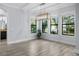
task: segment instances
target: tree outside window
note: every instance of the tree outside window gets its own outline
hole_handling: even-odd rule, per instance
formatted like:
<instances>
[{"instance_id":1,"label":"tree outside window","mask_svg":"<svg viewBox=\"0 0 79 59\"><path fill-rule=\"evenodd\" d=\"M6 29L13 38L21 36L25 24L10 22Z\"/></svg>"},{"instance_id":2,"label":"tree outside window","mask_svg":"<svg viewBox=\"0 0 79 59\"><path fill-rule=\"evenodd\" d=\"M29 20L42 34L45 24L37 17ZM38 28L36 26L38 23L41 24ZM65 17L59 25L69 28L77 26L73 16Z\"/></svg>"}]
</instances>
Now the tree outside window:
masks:
<instances>
[{"instance_id":1,"label":"tree outside window","mask_svg":"<svg viewBox=\"0 0 79 59\"><path fill-rule=\"evenodd\" d=\"M31 33L36 33L37 29L37 24L36 20L31 20Z\"/></svg>"},{"instance_id":2,"label":"tree outside window","mask_svg":"<svg viewBox=\"0 0 79 59\"><path fill-rule=\"evenodd\" d=\"M72 35L73 37L74 33L74 15L69 15L71 16L62 16L62 34L65 35Z\"/></svg>"},{"instance_id":3,"label":"tree outside window","mask_svg":"<svg viewBox=\"0 0 79 59\"><path fill-rule=\"evenodd\" d=\"M48 29L47 19L43 19L42 22L42 31L43 33L47 33Z\"/></svg>"},{"instance_id":4,"label":"tree outside window","mask_svg":"<svg viewBox=\"0 0 79 59\"><path fill-rule=\"evenodd\" d=\"M58 18L56 17L52 17L50 21L50 33L53 34L58 34Z\"/></svg>"}]
</instances>

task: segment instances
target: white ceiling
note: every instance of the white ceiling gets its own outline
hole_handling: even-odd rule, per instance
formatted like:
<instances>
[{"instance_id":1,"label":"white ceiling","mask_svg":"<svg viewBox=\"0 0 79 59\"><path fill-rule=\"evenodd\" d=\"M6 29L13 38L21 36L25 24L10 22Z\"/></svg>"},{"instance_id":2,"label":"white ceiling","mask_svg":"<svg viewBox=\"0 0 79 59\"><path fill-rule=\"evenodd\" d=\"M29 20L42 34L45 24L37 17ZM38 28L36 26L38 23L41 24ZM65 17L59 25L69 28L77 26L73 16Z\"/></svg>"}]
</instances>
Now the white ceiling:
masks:
<instances>
[{"instance_id":1,"label":"white ceiling","mask_svg":"<svg viewBox=\"0 0 79 59\"><path fill-rule=\"evenodd\" d=\"M40 4L44 4L42 3L3 3L1 4L9 7L24 9L26 10L29 9L27 8L36 10L39 9L37 10L42 9L48 6L55 5L58 3L45 3L45 4L41 6Z\"/></svg>"},{"instance_id":2,"label":"white ceiling","mask_svg":"<svg viewBox=\"0 0 79 59\"><path fill-rule=\"evenodd\" d=\"M49 8L50 6L54 6L60 3L47 3L42 6L40 6L40 5L32 9L33 10L37 11L36 10L46 9L44 8Z\"/></svg>"},{"instance_id":3,"label":"white ceiling","mask_svg":"<svg viewBox=\"0 0 79 59\"><path fill-rule=\"evenodd\" d=\"M22 9L27 10L28 10L28 8L31 10L39 10L47 7L48 9L48 6L55 5L58 3L45 3L44 5L40 5L44 3L31 3L27 6L26 6Z\"/></svg>"},{"instance_id":4,"label":"white ceiling","mask_svg":"<svg viewBox=\"0 0 79 59\"><path fill-rule=\"evenodd\" d=\"M1 4L9 7L17 8L21 8L28 9L28 8L35 9L38 7L39 10L40 8L41 7L42 8L47 6L50 5L51 5L51 3L49 4L50 3L45 3L45 5L43 5L42 7L39 5L44 3L3 3Z\"/></svg>"},{"instance_id":5,"label":"white ceiling","mask_svg":"<svg viewBox=\"0 0 79 59\"><path fill-rule=\"evenodd\" d=\"M9 7L18 8L22 8L28 5L30 3L1 3L4 5Z\"/></svg>"},{"instance_id":6,"label":"white ceiling","mask_svg":"<svg viewBox=\"0 0 79 59\"><path fill-rule=\"evenodd\" d=\"M46 3L43 5L39 5L43 3L1 3L4 5L9 7L18 8L25 10L32 10L30 11L35 10L35 11L38 10L47 8L51 6L57 8L61 7L65 5L71 5L69 4L56 3ZM60 7L60 5L61 5L61 6ZM59 7L56 7L57 6Z\"/></svg>"}]
</instances>

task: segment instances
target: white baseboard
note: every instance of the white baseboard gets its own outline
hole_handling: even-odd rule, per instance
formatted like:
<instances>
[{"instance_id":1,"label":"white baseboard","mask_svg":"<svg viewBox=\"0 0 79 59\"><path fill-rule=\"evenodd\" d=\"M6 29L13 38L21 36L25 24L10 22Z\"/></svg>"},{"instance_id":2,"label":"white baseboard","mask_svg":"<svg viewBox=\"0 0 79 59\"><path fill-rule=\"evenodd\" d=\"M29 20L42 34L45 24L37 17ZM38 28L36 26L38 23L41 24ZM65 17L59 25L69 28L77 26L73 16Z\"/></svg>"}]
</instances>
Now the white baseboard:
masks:
<instances>
[{"instance_id":1,"label":"white baseboard","mask_svg":"<svg viewBox=\"0 0 79 59\"><path fill-rule=\"evenodd\" d=\"M34 40L32 39L19 39L21 40L13 41L7 42L7 44L14 44L26 41Z\"/></svg>"},{"instance_id":2,"label":"white baseboard","mask_svg":"<svg viewBox=\"0 0 79 59\"><path fill-rule=\"evenodd\" d=\"M74 46L77 45L75 43L67 42L55 39L54 40L46 39L46 40L58 42L65 44L66 44Z\"/></svg>"}]
</instances>

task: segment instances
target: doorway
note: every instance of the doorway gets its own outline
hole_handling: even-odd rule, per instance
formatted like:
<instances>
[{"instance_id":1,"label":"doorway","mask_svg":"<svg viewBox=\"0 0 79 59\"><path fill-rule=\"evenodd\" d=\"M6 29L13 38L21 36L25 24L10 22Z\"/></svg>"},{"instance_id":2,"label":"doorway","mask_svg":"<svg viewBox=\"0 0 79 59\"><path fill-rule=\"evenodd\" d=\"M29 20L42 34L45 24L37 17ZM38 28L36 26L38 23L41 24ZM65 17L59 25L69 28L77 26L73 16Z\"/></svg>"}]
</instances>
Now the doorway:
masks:
<instances>
[{"instance_id":1,"label":"doorway","mask_svg":"<svg viewBox=\"0 0 79 59\"><path fill-rule=\"evenodd\" d=\"M7 18L6 11L2 9L0 9L0 43L6 42L7 44Z\"/></svg>"}]
</instances>

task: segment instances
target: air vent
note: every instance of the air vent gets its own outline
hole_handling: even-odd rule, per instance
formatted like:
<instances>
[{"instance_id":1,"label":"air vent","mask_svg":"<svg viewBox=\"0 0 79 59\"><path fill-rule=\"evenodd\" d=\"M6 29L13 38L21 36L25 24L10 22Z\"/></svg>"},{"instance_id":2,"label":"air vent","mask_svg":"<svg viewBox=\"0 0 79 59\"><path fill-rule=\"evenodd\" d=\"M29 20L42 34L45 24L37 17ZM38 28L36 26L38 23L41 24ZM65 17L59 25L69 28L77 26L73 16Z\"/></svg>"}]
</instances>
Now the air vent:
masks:
<instances>
[{"instance_id":1,"label":"air vent","mask_svg":"<svg viewBox=\"0 0 79 59\"><path fill-rule=\"evenodd\" d=\"M46 4L47 3L41 3L40 6L42 6Z\"/></svg>"}]
</instances>

